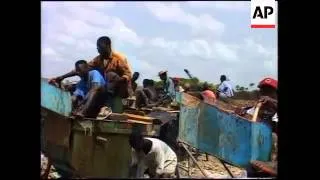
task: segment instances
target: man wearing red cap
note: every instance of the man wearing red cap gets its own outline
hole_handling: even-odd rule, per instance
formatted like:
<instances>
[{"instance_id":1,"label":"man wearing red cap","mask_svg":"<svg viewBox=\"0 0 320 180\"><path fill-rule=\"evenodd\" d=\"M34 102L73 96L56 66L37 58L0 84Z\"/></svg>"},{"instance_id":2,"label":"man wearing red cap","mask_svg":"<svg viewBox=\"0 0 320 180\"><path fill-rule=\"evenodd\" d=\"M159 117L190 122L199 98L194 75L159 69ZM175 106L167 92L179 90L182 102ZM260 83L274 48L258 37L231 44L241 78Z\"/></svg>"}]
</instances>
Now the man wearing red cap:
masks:
<instances>
[{"instance_id":1,"label":"man wearing red cap","mask_svg":"<svg viewBox=\"0 0 320 180\"><path fill-rule=\"evenodd\" d=\"M271 162L266 162L256 161L252 162L253 166L256 168L263 169L264 171L269 173L270 175L275 176L277 173L276 168L277 170L277 121L278 123L277 112L278 105L277 96L277 84L278 84L277 80L276 80L272 78L266 78L259 82L258 88L261 90L259 92L261 96L259 100L262 104L258 116L258 120L256 121L264 122L269 125L272 129L272 141L273 139L272 153ZM245 112L252 115L254 111L254 108L252 108ZM240 113L241 116L244 113Z\"/></svg>"}]
</instances>

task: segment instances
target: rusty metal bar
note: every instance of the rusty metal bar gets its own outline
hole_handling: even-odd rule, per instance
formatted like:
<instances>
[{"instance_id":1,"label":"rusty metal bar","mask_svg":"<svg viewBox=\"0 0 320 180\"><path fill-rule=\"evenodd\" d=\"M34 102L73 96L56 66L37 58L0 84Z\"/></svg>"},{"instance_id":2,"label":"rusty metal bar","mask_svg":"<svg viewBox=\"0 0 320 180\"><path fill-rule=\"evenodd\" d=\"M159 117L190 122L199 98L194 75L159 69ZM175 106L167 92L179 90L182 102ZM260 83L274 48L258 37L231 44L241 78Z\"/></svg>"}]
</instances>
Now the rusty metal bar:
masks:
<instances>
[{"instance_id":1,"label":"rusty metal bar","mask_svg":"<svg viewBox=\"0 0 320 180\"><path fill-rule=\"evenodd\" d=\"M208 155L209 154L205 153L206 157L206 161L208 161L209 160Z\"/></svg>"},{"instance_id":2,"label":"rusty metal bar","mask_svg":"<svg viewBox=\"0 0 320 180\"><path fill-rule=\"evenodd\" d=\"M197 166L205 177L209 177L208 176L204 170L203 170L195 159L192 155L191 153L184 144L181 143L182 147L185 149L189 156L192 160ZM190 166L191 165L187 166L190 167Z\"/></svg>"},{"instance_id":3,"label":"rusty metal bar","mask_svg":"<svg viewBox=\"0 0 320 180\"><path fill-rule=\"evenodd\" d=\"M234 178L233 174L232 173L229 169L225 164L225 161L224 161L220 159L219 160L227 171L229 175L233 178Z\"/></svg>"},{"instance_id":4,"label":"rusty metal bar","mask_svg":"<svg viewBox=\"0 0 320 180\"><path fill-rule=\"evenodd\" d=\"M189 178L191 176L190 169L190 165L191 165L190 161L190 157L188 157L188 172L187 170Z\"/></svg>"}]
</instances>

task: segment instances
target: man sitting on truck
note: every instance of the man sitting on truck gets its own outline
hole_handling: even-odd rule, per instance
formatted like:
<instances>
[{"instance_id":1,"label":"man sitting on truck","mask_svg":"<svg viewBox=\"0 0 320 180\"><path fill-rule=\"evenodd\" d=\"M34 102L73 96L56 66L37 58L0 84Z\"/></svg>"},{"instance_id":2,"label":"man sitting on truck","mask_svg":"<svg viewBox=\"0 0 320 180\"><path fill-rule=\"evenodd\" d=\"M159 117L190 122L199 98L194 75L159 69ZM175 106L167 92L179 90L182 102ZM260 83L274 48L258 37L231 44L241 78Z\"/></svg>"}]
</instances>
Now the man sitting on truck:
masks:
<instances>
[{"instance_id":1,"label":"man sitting on truck","mask_svg":"<svg viewBox=\"0 0 320 180\"><path fill-rule=\"evenodd\" d=\"M141 134L131 134L129 139L129 143L132 148L132 159L130 171L131 171L130 176L133 176L133 178L144 178L146 173L151 178L170 178L174 177L176 171L177 165L177 155L167 144L160 140L155 138L143 138Z\"/></svg>"},{"instance_id":2,"label":"man sitting on truck","mask_svg":"<svg viewBox=\"0 0 320 180\"><path fill-rule=\"evenodd\" d=\"M172 79L167 75L167 71L160 71L159 74L159 76L163 83L163 90L165 94L161 97L160 102L162 102L162 105L166 105L165 106L171 103L175 98L176 93L174 83Z\"/></svg>"},{"instance_id":3,"label":"man sitting on truck","mask_svg":"<svg viewBox=\"0 0 320 180\"><path fill-rule=\"evenodd\" d=\"M106 82L100 72L96 70L90 70L88 65L85 60L80 60L75 63L75 72L77 73L81 80L77 83L76 88L72 96L73 114L80 117L91 117L95 118L98 113L99 113L100 109L104 103L105 88Z\"/></svg>"},{"instance_id":4,"label":"man sitting on truck","mask_svg":"<svg viewBox=\"0 0 320 180\"><path fill-rule=\"evenodd\" d=\"M140 108L143 107L150 107L158 105L156 103L158 99L156 89L155 91L154 82L153 80L145 79L143 81L143 89L141 90L137 90L136 93L136 107Z\"/></svg>"},{"instance_id":5,"label":"man sitting on truck","mask_svg":"<svg viewBox=\"0 0 320 180\"><path fill-rule=\"evenodd\" d=\"M111 44L111 40L108 36L103 36L97 39L97 48L99 55L92 60L88 62L89 68L94 69L98 71L112 84L109 89L110 91L108 100L113 112L118 113L122 113L123 111L122 102L122 98L127 98L129 95L130 81L132 77L131 68L126 57L122 54L113 50ZM69 77L76 76L78 72L73 71L55 78L49 80L49 82L55 81L59 83L64 79ZM109 80L108 76L113 78Z\"/></svg>"}]
</instances>

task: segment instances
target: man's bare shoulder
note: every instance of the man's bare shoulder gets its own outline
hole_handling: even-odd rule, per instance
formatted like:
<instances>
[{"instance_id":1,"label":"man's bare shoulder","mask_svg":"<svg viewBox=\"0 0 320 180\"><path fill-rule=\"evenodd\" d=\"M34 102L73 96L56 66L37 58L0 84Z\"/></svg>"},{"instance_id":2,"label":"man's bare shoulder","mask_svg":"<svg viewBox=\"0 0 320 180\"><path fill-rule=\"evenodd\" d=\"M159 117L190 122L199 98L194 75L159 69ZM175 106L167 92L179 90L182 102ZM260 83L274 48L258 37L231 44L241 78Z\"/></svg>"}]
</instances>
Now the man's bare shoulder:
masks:
<instances>
[{"instance_id":1,"label":"man's bare shoulder","mask_svg":"<svg viewBox=\"0 0 320 180\"><path fill-rule=\"evenodd\" d=\"M124 54L118 51L112 51L112 55L118 59L124 61L126 61L127 58L126 57Z\"/></svg>"},{"instance_id":2,"label":"man's bare shoulder","mask_svg":"<svg viewBox=\"0 0 320 180\"><path fill-rule=\"evenodd\" d=\"M96 56L92 59L88 62L90 63L91 61L91 63L98 62L100 57L98 54L97 56Z\"/></svg>"}]
</instances>

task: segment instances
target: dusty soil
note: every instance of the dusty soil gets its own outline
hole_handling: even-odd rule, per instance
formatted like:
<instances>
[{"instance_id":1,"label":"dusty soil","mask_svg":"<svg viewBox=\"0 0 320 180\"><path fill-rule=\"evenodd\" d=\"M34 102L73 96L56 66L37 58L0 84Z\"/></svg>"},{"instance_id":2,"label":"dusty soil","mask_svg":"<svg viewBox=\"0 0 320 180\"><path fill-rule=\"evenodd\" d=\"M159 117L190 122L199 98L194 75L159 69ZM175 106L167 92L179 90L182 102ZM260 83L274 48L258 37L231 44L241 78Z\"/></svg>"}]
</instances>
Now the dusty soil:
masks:
<instances>
[{"instance_id":1,"label":"dusty soil","mask_svg":"<svg viewBox=\"0 0 320 180\"><path fill-rule=\"evenodd\" d=\"M218 100L217 99L216 104L219 108L230 111L234 111L238 108L241 108L247 106L254 106L256 102L257 101L247 100L238 100L232 99L228 102L230 103L223 102L225 101Z\"/></svg>"},{"instance_id":2,"label":"dusty soil","mask_svg":"<svg viewBox=\"0 0 320 180\"><path fill-rule=\"evenodd\" d=\"M201 168L208 174L210 178L231 178L231 177L220 161L220 160L214 157L215 156L208 155L208 161L206 160L206 156L204 153L200 153L200 155L196 159ZM190 177L188 174L188 159L178 161L179 173L182 178L184 177L199 178L203 178L205 177L195 163L190 159ZM234 166L228 165L226 164L233 176L238 178L242 177L246 177L246 172L244 169Z\"/></svg>"},{"instance_id":3,"label":"dusty soil","mask_svg":"<svg viewBox=\"0 0 320 180\"><path fill-rule=\"evenodd\" d=\"M47 166L48 162L48 161L47 157L43 156L45 155L41 153L41 174L39 175L43 175ZM48 179L56 179L61 178L61 177L55 169L54 166L51 166L49 174Z\"/></svg>"}]
</instances>

